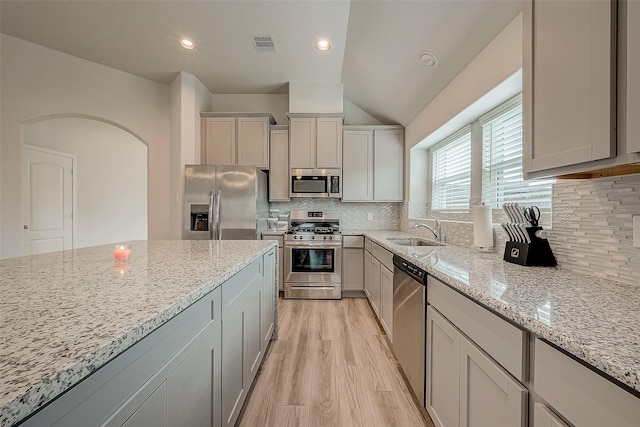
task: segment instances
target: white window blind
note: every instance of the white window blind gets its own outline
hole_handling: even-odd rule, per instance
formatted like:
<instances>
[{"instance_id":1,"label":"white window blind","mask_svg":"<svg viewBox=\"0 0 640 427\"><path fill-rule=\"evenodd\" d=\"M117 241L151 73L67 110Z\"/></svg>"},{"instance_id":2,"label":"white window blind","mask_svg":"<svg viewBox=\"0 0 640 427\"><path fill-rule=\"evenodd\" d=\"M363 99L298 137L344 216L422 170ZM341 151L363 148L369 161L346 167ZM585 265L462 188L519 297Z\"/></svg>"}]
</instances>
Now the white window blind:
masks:
<instances>
[{"instance_id":1,"label":"white window blind","mask_svg":"<svg viewBox=\"0 0 640 427\"><path fill-rule=\"evenodd\" d=\"M431 149L432 163L432 210L452 210L469 209L471 170L471 127L467 126L444 140Z\"/></svg>"},{"instance_id":2,"label":"white window blind","mask_svg":"<svg viewBox=\"0 0 640 427\"><path fill-rule=\"evenodd\" d=\"M483 202L495 208L501 208L503 203L511 203L515 202L526 206L535 205L541 208L551 208L551 195L552 185L556 180L523 180L522 169L522 96L518 95L480 118L483 136Z\"/></svg>"}]
</instances>

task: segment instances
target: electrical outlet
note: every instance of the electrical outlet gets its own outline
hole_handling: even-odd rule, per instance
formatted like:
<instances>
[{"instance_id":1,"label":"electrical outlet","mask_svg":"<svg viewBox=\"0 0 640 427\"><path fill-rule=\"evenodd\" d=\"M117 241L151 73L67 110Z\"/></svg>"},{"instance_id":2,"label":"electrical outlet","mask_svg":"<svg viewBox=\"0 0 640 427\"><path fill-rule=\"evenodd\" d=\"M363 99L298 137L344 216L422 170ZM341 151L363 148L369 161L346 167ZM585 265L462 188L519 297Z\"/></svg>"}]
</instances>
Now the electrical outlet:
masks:
<instances>
[{"instance_id":1,"label":"electrical outlet","mask_svg":"<svg viewBox=\"0 0 640 427\"><path fill-rule=\"evenodd\" d=\"M371 221L373 220L373 213L368 213L368 220Z\"/></svg>"},{"instance_id":2,"label":"electrical outlet","mask_svg":"<svg viewBox=\"0 0 640 427\"><path fill-rule=\"evenodd\" d=\"M633 247L636 248L640 248L640 215L634 215L633 218Z\"/></svg>"}]
</instances>

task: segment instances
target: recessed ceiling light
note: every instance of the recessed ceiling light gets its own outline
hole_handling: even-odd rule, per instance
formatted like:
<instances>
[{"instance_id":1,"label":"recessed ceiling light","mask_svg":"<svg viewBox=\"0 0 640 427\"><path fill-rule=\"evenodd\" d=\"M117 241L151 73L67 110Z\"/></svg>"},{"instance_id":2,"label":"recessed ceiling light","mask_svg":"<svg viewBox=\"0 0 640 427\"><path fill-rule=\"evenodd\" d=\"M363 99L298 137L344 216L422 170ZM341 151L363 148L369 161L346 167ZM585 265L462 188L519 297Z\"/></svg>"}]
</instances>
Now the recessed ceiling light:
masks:
<instances>
[{"instance_id":1,"label":"recessed ceiling light","mask_svg":"<svg viewBox=\"0 0 640 427\"><path fill-rule=\"evenodd\" d=\"M191 50L195 49L195 45L191 40L187 39L184 39L180 40L180 46L184 48L184 49Z\"/></svg>"},{"instance_id":2,"label":"recessed ceiling light","mask_svg":"<svg viewBox=\"0 0 640 427\"><path fill-rule=\"evenodd\" d=\"M318 41L316 46L318 50L323 51L327 51L331 49L331 45L329 41L324 39L322 39Z\"/></svg>"},{"instance_id":3,"label":"recessed ceiling light","mask_svg":"<svg viewBox=\"0 0 640 427\"><path fill-rule=\"evenodd\" d=\"M436 67L438 63L437 59L434 54L433 54L429 52L422 52L419 56L420 63L424 66L428 68L434 68Z\"/></svg>"}]
</instances>

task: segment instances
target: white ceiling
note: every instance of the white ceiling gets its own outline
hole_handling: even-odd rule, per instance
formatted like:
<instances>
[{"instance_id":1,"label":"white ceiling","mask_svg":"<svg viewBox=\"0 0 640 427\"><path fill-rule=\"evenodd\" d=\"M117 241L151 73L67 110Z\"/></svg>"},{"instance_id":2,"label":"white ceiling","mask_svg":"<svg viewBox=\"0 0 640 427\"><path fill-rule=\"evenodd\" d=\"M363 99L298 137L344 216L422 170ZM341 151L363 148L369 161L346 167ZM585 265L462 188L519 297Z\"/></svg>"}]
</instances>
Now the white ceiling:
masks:
<instances>
[{"instance_id":1,"label":"white ceiling","mask_svg":"<svg viewBox=\"0 0 640 427\"><path fill-rule=\"evenodd\" d=\"M326 0L320 1L292 0L270 1L266 0L146 1L110 0L20 1L0 0L0 30L4 33L82 58L163 83L170 83L180 70L195 74L213 94L256 94L287 93L289 81L343 82L346 98L382 122L408 124L521 10L520 0L386 0ZM256 53L249 34L273 34L277 48L275 53ZM429 51L437 56L439 64L435 70L425 68L418 62L421 51ZM315 42L322 37L330 38L333 48L328 53L315 50ZM198 48L187 52L177 45L181 37L193 38Z\"/></svg>"}]
</instances>

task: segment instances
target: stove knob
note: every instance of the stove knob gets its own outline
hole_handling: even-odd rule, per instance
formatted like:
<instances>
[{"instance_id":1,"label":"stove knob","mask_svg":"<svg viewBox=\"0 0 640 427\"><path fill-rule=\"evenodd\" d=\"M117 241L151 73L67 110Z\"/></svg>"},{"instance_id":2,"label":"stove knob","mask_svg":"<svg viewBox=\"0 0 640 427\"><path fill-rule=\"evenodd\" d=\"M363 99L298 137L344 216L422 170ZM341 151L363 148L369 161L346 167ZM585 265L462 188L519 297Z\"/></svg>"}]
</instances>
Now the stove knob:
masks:
<instances>
[{"instance_id":1,"label":"stove knob","mask_svg":"<svg viewBox=\"0 0 640 427\"><path fill-rule=\"evenodd\" d=\"M326 240L328 237L327 236L323 236L324 239Z\"/></svg>"},{"instance_id":2,"label":"stove knob","mask_svg":"<svg viewBox=\"0 0 640 427\"><path fill-rule=\"evenodd\" d=\"M313 240L314 238L315 240L315 236L314 236L309 237Z\"/></svg>"}]
</instances>

